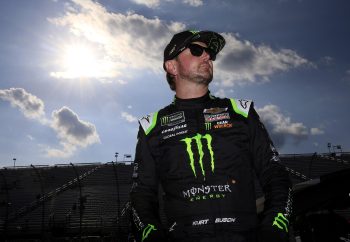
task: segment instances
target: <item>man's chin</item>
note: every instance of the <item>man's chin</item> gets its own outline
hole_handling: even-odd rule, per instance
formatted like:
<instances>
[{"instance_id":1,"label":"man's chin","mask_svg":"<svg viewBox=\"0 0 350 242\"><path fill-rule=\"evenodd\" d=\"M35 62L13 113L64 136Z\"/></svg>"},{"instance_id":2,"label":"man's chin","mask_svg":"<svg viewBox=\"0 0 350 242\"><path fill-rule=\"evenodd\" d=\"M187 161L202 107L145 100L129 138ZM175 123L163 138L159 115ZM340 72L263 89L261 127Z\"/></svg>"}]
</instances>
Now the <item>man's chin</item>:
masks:
<instances>
[{"instance_id":1,"label":"man's chin","mask_svg":"<svg viewBox=\"0 0 350 242\"><path fill-rule=\"evenodd\" d=\"M201 83L204 84L208 85L212 80L213 78L213 76L210 76L206 77L202 78L202 79Z\"/></svg>"}]
</instances>

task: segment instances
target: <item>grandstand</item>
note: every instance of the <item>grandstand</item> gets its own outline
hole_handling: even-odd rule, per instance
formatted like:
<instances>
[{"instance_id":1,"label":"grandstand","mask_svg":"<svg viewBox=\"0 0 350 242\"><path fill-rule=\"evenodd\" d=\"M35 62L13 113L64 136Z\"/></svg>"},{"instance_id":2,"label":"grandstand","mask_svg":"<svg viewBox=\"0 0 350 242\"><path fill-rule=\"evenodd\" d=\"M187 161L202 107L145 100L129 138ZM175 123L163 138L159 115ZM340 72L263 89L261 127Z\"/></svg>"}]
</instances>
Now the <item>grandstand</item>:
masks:
<instances>
[{"instance_id":1,"label":"grandstand","mask_svg":"<svg viewBox=\"0 0 350 242\"><path fill-rule=\"evenodd\" d=\"M130 220L128 207L129 191L131 187L133 166L133 162L108 162L110 163L60 164L50 166L6 167L0 170L0 241L82 241L133 241L130 231ZM290 174L294 185L295 198L293 223L294 229L292 234L294 241L318 241L316 240L304 240L309 235L299 226L304 226L305 221L316 214L323 214L327 211L331 211L350 222L350 203L349 199L350 189L350 153L332 154L315 154L282 155L281 160ZM261 204L261 190L257 187L257 201L258 211ZM163 214L161 221L166 222Z\"/></svg>"}]
</instances>

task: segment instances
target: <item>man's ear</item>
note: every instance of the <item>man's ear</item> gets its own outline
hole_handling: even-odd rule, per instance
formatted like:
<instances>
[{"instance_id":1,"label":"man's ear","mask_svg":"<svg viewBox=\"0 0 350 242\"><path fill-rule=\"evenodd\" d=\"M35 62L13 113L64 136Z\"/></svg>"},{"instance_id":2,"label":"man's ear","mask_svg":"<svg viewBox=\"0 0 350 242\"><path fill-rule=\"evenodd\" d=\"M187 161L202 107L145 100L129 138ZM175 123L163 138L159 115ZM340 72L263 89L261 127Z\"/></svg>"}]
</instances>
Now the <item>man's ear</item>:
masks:
<instances>
[{"instance_id":1,"label":"man's ear","mask_svg":"<svg viewBox=\"0 0 350 242\"><path fill-rule=\"evenodd\" d=\"M167 72L172 75L176 75L177 74L177 70L175 60L169 60L165 62L165 67Z\"/></svg>"}]
</instances>

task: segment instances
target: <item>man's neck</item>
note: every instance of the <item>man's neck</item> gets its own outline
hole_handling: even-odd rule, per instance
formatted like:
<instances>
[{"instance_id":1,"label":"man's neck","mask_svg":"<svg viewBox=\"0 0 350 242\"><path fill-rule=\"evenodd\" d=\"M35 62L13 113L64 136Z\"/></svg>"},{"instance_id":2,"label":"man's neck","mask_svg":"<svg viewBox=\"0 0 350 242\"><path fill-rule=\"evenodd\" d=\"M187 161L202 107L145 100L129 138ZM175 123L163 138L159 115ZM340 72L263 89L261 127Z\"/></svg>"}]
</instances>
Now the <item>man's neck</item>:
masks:
<instances>
[{"instance_id":1,"label":"man's neck","mask_svg":"<svg viewBox=\"0 0 350 242\"><path fill-rule=\"evenodd\" d=\"M188 99L201 97L205 95L208 91L208 86L206 85L195 84L193 85L186 85L186 87L182 86L183 87L176 88L176 97L180 98L181 99Z\"/></svg>"}]
</instances>

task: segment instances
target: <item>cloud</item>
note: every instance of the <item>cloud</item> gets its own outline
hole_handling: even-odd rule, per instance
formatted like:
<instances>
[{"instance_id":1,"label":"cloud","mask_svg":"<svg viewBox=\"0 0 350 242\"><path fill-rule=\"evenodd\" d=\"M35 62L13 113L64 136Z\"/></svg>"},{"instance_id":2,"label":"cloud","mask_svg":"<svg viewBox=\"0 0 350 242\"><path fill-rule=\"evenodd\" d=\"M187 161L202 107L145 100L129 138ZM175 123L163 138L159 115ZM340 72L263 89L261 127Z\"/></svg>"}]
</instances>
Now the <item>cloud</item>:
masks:
<instances>
[{"instance_id":1,"label":"cloud","mask_svg":"<svg viewBox=\"0 0 350 242\"><path fill-rule=\"evenodd\" d=\"M123 77L123 75L131 75L136 70L150 70L159 74L164 74L162 67L163 51L166 45L174 34L186 29L186 24L179 22L167 22L158 18L147 18L141 15L130 12L125 14L109 12L99 3L89 0L72 0L72 4L67 8L64 16L48 20L55 25L65 27L75 36L96 45L102 60L108 60L108 67L111 72L105 71L106 75L97 77L108 78ZM266 45L256 45L249 41L240 39L237 34L229 33L222 33L227 42L226 46L220 54L215 64L215 74L219 84L223 88L237 84L243 84L269 81L269 77L274 74L302 66L313 66L315 65L291 49L280 49L276 50ZM144 1L138 0L139 4L157 5L161 1ZM185 0L187 4L198 5L203 1ZM59 71L55 77L65 77Z\"/></svg>"},{"instance_id":2,"label":"cloud","mask_svg":"<svg viewBox=\"0 0 350 242\"><path fill-rule=\"evenodd\" d=\"M20 110L27 118L34 119L41 121L44 121L45 112L44 111L44 105L43 101L34 95L27 92L22 88L11 88L9 89L4 89L0 90L0 98L6 101L9 101L13 107L16 107L20 109Z\"/></svg>"},{"instance_id":3,"label":"cloud","mask_svg":"<svg viewBox=\"0 0 350 242\"><path fill-rule=\"evenodd\" d=\"M144 5L148 7L153 9L158 8L161 3L161 1L159 0L130 0L133 2L140 5ZM193 7L198 7L203 5L203 1L201 0L182 0L183 3ZM174 0L166 0L166 2L174 2Z\"/></svg>"},{"instance_id":4,"label":"cloud","mask_svg":"<svg viewBox=\"0 0 350 242\"><path fill-rule=\"evenodd\" d=\"M319 128L311 128L310 131L311 135L321 135L325 133L324 130L323 130Z\"/></svg>"},{"instance_id":5,"label":"cloud","mask_svg":"<svg viewBox=\"0 0 350 242\"><path fill-rule=\"evenodd\" d=\"M53 149L49 147L46 147L46 155L50 157L69 157L79 148L84 148L92 144L100 142L98 134L94 125L88 122L81 120L72 110L67 107L63 107L59 110L55 110L52 114L52 119L50 120L45 117L44 103L41 99L21 88L12 88L8 89L0 90L0 98L10 102L13 107L19 108L24 115L26 117L37 121L44 125L51 127L56 133L63 148L61 149ZM26 137L32 141L35 140L30 134Z\"/></svg>"},{"instance_id":6,"label":"cloud","mask_svg":"<svg viewBox=\"0 0 350 242\"><path fill-rule=\"evenodd\" d=\"M159 6L160 2L160 0L132 0L132 2L135 2L133 3L144 5L150 8L157 8Z\"/></svg>"},{"instance_id":7,"label":"cloud","mask_svg":"<svg viewBox=\"0 0 350 242\"><path fill-rule=\"evenodd\" d=\"M308 137L308 130L306 126L302 123L298 122L292 122L290 117L285 116L276 105L267 105L262 108L258 109L257 110L262 121L265 125L269 131L272 139L276 146L280 148L285 144L286 139L292 139L296 144Z\"/></svg>"},{"instance_id":8,"label":"cloud","mask_svg":"<svg viewBox=\"0 0 350 242\"><path fill-rule=\"evenodd\" d=\"M335 61L333 57L327 56L325 56L321 58L318 62L320 65L329 66L335 63L333 62Z\"/></svg>"},{"instance_id":9,"label":"cloud","mask_svg":"<svg viewBox=\"0 0 350 242\"><path fill-rule=\"evenodd\" d=\"M150 19L138 14L130 12L126 14L114 13L109 12L99 3L88 0L72 0L73 4L67 9L65 15L61 17L48 19L52 24L65 27L77 38L81 38L93 45L98 46L98 51L101 59L108 60L110 72L102 77L105 78L114 78L120 76L125 73L133 73L134 70L148 69L158 73L163 73L162 67L163 51L173 34L185 29L185 25L178 22L172 22L168 23L156 18ZM62 78L66 77L60 72L52 72L58 74L52 76Z\"/></svg>"},{"instance_id":10,"label":"cloud","mask_svg":"<svg viewBox=\"0 0 350 242\"><path fill-rule=\"evenodd\" d=\"M198 7L203 5L203 1L201 0L183 0L183 3L187 4L194 7Z\"/></svg>"},{"instance_id":11,"label":"cloud","mask_svg":"<svg viewBox=\"0 0 350 242\"><path fill-rule=\"evenodd\" d=\"M126 112L122 112L121 115L126 121L131 122L137 122L138 119L132 115Z\"/></svg>"},{"instance_id":12,"label":"cloud","mask_svg":"<svg viewBox=\"0 0 350 242\"><path fill-rule=\"evenodd\" d=\"M79 119L78 115L71 110L67 107L62 107L61 109L53 111L52 115L52 119L51 126L56 132L60 141L63 146L63 151L69 156L75 151L77 147L85 147L92 144L101 142L94 125L88 122ZM55 155L56 150L49 150L48 155ZM59 155L63 155L62 153L58 152Z\"/></svg>"},{"instance_id":13,"label":"cloud","mask_svg":"<svg viewBox=\"0 0 350 242\"><path fill-rule=\"evenodd\" d=\"M36 139L32 136L30 135L29 135L27 135L27 138L32 141Z\"/></svg>"},{"instance_id":14,"label":"cloud","mask_svg":"<svg viewBox=\"0 0 350 242\"><path fill-rule=\"evenodd\" d=\"M226 45L220 53L216 62L218 76L222 81L222 86L232 86L236 84L242 84L269 81L269 76L277 72L286 71L301 66L313 66L313 64L299 55L295 51L288 49L283 49L275 50L266 45L256 45L246 40L242 40L236 35L229 33L224 33L223 35L226 41Z\"/></svg>"}]
</instances>

